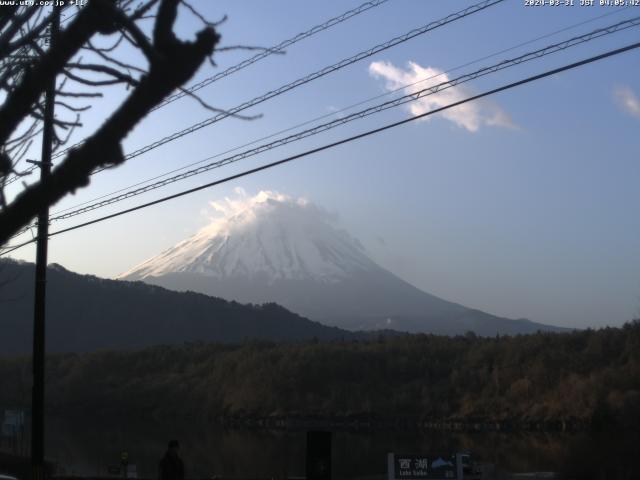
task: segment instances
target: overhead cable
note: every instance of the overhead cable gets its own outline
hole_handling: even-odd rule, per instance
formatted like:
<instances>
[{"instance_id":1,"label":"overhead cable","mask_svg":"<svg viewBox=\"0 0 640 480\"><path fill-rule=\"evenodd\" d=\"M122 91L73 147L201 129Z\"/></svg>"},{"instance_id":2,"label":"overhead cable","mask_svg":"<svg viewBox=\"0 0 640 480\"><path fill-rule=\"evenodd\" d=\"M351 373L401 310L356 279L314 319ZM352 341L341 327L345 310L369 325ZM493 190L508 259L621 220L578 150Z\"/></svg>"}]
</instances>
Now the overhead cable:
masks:
<instances>
[{"instance_id":1,"label":"overhead cable","mask_svg":"<svg viewBox=\"0 0 640 480\"><path fill-rule=\"evenodd\" d=\"M347 11L322 23L281 42L274 46L266 49L245 60L201 81L194 85L166 98L158 105L150 111L154 111L219 80L243 69L273 54L280 53L286 48L296 43L332 27L369 10L385 3L390 0L372 0L366 2L355 8ZM31 166L20 175L14 175L5 181L6 186L18 180L21 176L29 174L34 171L37 167ZM79 10L63 20L62 24L78 14ZM67 149L55 154L53 158L57 158L69 150ZM82 142L80 142L69 148L77 146Z\"/></svg>"},{"instance_id":2,"label":"overhead cable","mask_svg":"<svg viewBox=\"0 0 640 480\"><path fill-rule=\"evenodd\" d=\"M613 25L595 30L589 33L566 40L495 64L425 88L331 121L276 140L225 158L159 181L67 212L52 216L51 221L64 220L133 197L206 172L262 153L267 151L320 133L359 119L418 100L456 86L496 72L576 46L607 35L640 25L640 16Z\"/></svg>"},{"instance_id":3,"label":"overhead cable","mask_svg":"<svg viewBox=\"0 0 640 480\"><path fill-rule=\"evenodd\" d=\"M378 6L389 0L373 0L364 3L361 5L340 15L330 19L323 23L315 26L308 30L300 33L291 38L287 39L272 47L266 49L243 61L209 77L187 88L168 97L158 105L152 109L152 111L161 108L170 103L205 87L221 79L237 72L275 53L281 52L292 45L353 17L368 10Z\"/></svg>"},{"instance_id":4,"label":"overhead cable","mask_svg":"<svg viewBox=\"0 0 640 480\"><path fill-rule=\"evenodd\" d=\"M54 212L54 216L60 213L76 209L80 207L134 188L161 178L233 152L260 142L297 129L324 119L338 115L378 99L387 97L413 86L442 76L499 55L564 32L611 15L621 13L623 10L613 10L581 22L576 23L534 38L510 47L448 69L442 72L424 77L417 81L406 84L384 93L366 99L323 115L305 121L235 147L205 158L165 172L116 190L62 209Z\"/></svg>"},{"instance_id":5,"label":"overhead cable","mask_svg":"<svg viewBox=\"0 0 640 480\"><path fill-rule=\"evenodd\" d=\"M413 30L340 61L315 72L300 78L252 99L179 131L173 133L125 155L125 161L133 158L213 124L226 118L236 115L245 110L334 72L390 48L448 24L466 17L502 2L506 0L484 0L462 10ZM82 143L80 142L56 153L53 158L58 158ZM106 169L102 168L95 171L95 173Z\"/></svg>"},{"instance_id":6,"label":"overhead cable","mask_svg":"<svg viewBox=\"0 0 640 480\"><path fill-rule=\"evenodd\" d=\"M123 210L76 225L50 233L50 237L82 228L174 199L262 171L317 153L379 133L461 105L476 100L529 83L566 71L632 50L640 47L640 42L632 44L597 55L510 83L435 109L371 130L276 161L196 187L186 190L143 204ZM15 246L7 247L0 255L5 255L36 241L37 238Z\"/></svg>"}]
</instances>

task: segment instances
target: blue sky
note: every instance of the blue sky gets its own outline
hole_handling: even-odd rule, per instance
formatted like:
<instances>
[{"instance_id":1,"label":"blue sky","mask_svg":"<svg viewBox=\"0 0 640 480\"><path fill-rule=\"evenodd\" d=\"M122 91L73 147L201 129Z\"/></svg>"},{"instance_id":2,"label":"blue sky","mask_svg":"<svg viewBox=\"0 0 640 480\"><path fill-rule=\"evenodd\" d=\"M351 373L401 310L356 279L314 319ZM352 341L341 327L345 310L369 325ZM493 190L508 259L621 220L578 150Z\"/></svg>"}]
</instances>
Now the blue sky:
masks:
<instances>
[{"instance_id":1,"label":"blue sky","mask_svg":"<svg viewBox=\"0 0 640 480\"><path fill-rule=\"evenodd\" d=\"M457 114L416 122L246 178L51 239L49 259L75 271L112 277L197 231L213 214L208 202L233 195L237 186L252 194L268 189L307 199L340 216L341 224L362 242L375 260L401 277L432 294L498 315L576 327L618 325L640 314L640 222L638 218L640 99L639 51L634 51L500 94ZM444 71L601 15L605 17L453 72L452 77L640 14L640 7L579 7L526 7L523 0L508 1L378 54L249 110L248 114L263 114L257 121L228 119L130 161L127 165L96 175L90 186L51 209L57 211L386 92L389 86L413 78L409 61L417 72ZM220 108L229 108L377 44L473 4L466 1L391 1L291 47L284 55L275 55L200 91L203 99ZM221 27L222 45L271 46L362 2L193 1L208 18L230 17ZM72 220L52 224L52 231L246 169L412 115L404 106L334 130ZM640 29L636 27L472 82L450 95L469 95L639 40ZM128 152L212 115L193 101L185 98L150 115L124 143ZM125 93L115 89L83 118L87 127L74 140L90 132ZM253 53L235 51L216 54L217 69L225 69ZM186 38L200 25L184 11L177 29ZM34 248L17 251L14 257L33 260ZM197 76L202 79L218 70L206 65Z\"/></svg>"}]
</instances>

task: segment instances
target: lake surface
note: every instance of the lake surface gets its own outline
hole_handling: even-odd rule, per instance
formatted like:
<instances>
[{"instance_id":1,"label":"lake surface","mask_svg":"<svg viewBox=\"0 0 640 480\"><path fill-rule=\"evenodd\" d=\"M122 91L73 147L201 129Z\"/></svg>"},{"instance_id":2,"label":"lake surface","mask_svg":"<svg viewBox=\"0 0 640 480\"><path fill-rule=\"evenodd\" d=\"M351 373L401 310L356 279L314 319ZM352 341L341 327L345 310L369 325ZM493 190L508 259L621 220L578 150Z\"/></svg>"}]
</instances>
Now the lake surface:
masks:
<instances>
[{"instance_id":1,"label":"lake surface","mask_svg":"<svg viewBox=\"0 0 640 480\"><path fill-rule=\"evenodd\" d=\"M120 464L120 452L128 451L131 464L137 464L138 476L157 479L157 463L165 450L167 441L174 438L180 441L188 477L208 478L215 475L229 477L270 477L305 476L305 431L260 431L244 429L224 429L217 425L203 424L193 420L173 423L116 419L98 419L74 420L49 418L47 423L46 442L46 457L58 462L68 474L89 475L106 475L107 465ZM333 478L353 478L386 474L386 452L415 453L470 451L478 461L494 463L500 470L514 472L541 471L561 472L568 478L631 480L640 478L640 434L481 433L459 434L436 432L411 432L381 431L377 432L333 432Z\"/></svg>"}]
</instances>

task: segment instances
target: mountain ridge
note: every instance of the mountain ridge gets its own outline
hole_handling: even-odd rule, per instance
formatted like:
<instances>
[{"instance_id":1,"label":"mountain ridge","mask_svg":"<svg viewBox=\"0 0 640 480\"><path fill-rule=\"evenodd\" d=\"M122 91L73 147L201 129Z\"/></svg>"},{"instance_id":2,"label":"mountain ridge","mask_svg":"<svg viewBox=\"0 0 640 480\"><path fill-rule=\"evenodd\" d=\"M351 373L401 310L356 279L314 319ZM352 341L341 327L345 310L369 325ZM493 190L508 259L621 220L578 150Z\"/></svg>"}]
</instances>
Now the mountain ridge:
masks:
<instances>
[{"instance_id":1,"label":"mountain ridge","mask_svg":"<svg viewBox=\"0 0 640 480\"><path fill-rule=\"evenodd\" d=\"M366 253L360 242L338 226L335 218L310 202L269 191L262 191L255 196L239 201L228 200L224 205L214 204L223 215L192 236L120 275L119 279L138 280L179 291L191 290L245 303L275 302L296 313L324 324L352 330L370 330L387 328L414 333L461 334L470 330L481 335L532 333L538 330L567 331L562 328L521 319L515 320L504 318L442 299L419 289L375 263Z\"/></svg>"},{"instance_id":2,"label":"mountain ridge","mask_svg":"<svg viewBox=\"0 0 640 480\"><path fill-rule=\"evenodd\" d=\"M47 276L47 352L82 352L108 348L137 348L159 344L179 344L185 342L215 342L236 343L249 339L275 341L295 341L357 338L356 334L308 320L274 303L259 305L244 305L194 292L177 292L141 282L127 282L74 273L57 264L49 264ZM33 318L34 264L8 259L0 259L0 302L2 309L0 320L0 350L3 354L24 353L31 351Z\"/></svg>"}]
</instances>

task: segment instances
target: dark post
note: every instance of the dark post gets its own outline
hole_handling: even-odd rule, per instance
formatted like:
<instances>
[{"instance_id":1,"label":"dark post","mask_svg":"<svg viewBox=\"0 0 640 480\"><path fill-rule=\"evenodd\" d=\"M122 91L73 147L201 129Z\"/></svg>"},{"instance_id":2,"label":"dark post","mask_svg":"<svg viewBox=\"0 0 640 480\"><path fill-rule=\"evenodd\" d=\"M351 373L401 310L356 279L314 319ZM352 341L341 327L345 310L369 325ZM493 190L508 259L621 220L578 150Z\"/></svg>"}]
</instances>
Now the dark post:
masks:
<instances>
[{"instance_id":1,"label":"dark post","mask_svg":"<svg viewBox=\"0 0 640 480\"><path fill-rule=\"evenodd\" d=\"M33 480L43 480L45 475L44 466L44 383L45 361L45 314L47 259L49 213L48 207L43 206L38 216L38 232L36 252L36 268L34 310L33 351L32 423L32 440L31 456ZM51 158L52 150L55 90L55 78L53 78L45 93L45 100L41 162L40 163L41 175L40 179L44 183L51 172ZM53 43L58 32L60 19L58 7L54 7L54 14L50 27L50 48Z\"/></svg>"},{"instance_id":2,"label":"dark post","mask_svg":"<svg viewBox=\"0 0 640 480\"><path fill-rule=\"evenodd\" d=\"M123 478L125 480L128 478L128 471L129 455L127 451L123 451L122 453L121 451L121 462Z\"/></svg>"},{"instance_id":3,"label":"dark post","mask_svg":"<svg viewBox=\"0 0 640 480\"><path fill-rule=\"evenodd\" d=\"M321 431L307 431L307 438L306 461L306 480L330 480L332 467L331 463L331 438L332 440L331 432Z\"/></svg>"}]
</instances>

